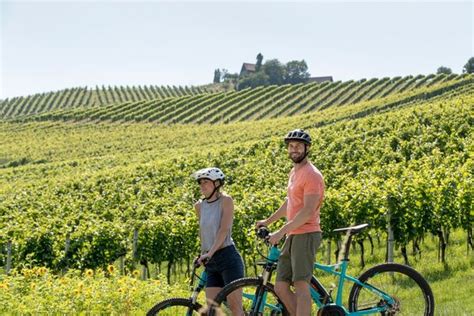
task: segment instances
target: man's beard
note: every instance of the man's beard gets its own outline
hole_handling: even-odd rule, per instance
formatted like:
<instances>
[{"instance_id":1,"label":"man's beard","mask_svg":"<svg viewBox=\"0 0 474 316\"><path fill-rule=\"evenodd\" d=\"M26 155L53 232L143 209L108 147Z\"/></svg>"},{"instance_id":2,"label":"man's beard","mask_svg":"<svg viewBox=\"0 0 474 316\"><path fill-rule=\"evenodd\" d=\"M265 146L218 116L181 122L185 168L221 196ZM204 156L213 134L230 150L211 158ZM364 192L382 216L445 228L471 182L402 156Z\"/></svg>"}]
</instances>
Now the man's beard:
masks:
<instances>
[{"instance_id":1,"label":"man's beard","mask_svg":"<svg viewBox=\"0 0 474 316\"><path fill-rule=\"evenodd\" d=\"M300 153L302 154L299 154L295 156L291 154L289 154L289 158L295 163L299 163L303 161L304 160L306 156L305 153Z\"/></svg>"}]
</instances>

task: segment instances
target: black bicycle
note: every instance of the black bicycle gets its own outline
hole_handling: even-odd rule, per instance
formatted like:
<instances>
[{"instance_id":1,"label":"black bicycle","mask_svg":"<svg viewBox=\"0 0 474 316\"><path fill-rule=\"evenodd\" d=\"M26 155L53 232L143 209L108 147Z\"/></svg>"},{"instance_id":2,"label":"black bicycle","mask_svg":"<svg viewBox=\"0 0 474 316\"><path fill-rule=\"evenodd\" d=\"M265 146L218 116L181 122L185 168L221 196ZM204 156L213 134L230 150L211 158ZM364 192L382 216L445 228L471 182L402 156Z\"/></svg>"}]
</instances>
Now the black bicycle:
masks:
<instances>
[{"instance_id":1,"label":"black bicycle","mask_svg":"<svg viewBox=\"0 0 474 316\"><path fill-rule=\"evenodd\" d=\"M201 291L205 288L207 279L207 274L204 269L199 275L195 272L200 265L194 262L191 276L190 285L191 294L189 298L173 298L167 299L156 304L148 311L147 316L160 315L168 315L172 316L181 315L201 315L201 311L203 311L203 306L196 301ZM194 285L196 278L200 281L198 283L195 287Z\"/></svg>"}]
</instances>

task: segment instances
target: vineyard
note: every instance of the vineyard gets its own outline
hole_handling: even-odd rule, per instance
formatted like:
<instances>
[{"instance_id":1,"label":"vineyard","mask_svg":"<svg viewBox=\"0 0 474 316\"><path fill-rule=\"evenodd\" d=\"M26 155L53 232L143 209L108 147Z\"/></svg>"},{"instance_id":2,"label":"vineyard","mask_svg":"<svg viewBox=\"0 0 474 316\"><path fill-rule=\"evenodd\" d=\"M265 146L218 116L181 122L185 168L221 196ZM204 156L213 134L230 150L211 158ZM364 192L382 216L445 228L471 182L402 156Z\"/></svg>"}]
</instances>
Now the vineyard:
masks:
<instances>
[{"instance_id":1,"label":"vineyard","mask_svg":"<svg viewBox=\"0 0 474 316\"><path fill-rule=\"evenodd\" d=\"M448 262L453 259L446 256L452 232L462 231L464 248L472 257L474 177L473 172L474 79L472 75L427 75L328 83L262 87L240 91L216 92L187 89L180 95L134 94L114 93L115 89L105 89L91 97L84 91L53 93L54 103L46 101L46 95L0 103L0 219L0 266L17 269L44 266L56 273L90 269L105 269L118 261L121 270L132 270L145 262L152 279L162 272L173 282L176 269L188 266L199 250L198 225L192 206L199 197L198 188L190 176L193 171L208 166L218 166L229 176L225 189L234 198L236 206L233 237L251 272L255 262L253 227L255 221L267 216L279 206L285 196L287 175L291 167L282 138L289 129L305 128L315 140L309 157L324 175L327 189L326 198L321 213L325 241L335 246L341 237L330 232L334 228L365 222L372 228L356 241L361 263L367 260L368 253L387 239L387 225L392 226L397 252L397 261L411 264L424 255L420 250L428 238L436 239L438 260Z\"/></svg>"},{"instance_id":2,"label":"vineyard","mask_svg":"<svg viewBox=\"0 0 474 316\"><path fill-rule=\"evenodd\" d=\"M214 89L202 87L161 86L117 87L104 86L91 89L85 87L71 88L56 92L43 93L25 97L17 97L0 101L0 119L37 114L62 109L67 109L81 107L98 107L114 103L135 102L142 100L157 100L169 98L175 98L192 95L210 93L214 92Z\"/></svg>"},{"instance_id":3,"label":"vineyard","mask_svg":"<svg viewBox=\"0 0 474 316\"><path fill-rule=\"evenodd\" d=\"M472 75L446 75L437 75L401 77L341 82L332 82L262 87L240 91L233 91L209 93L196 93L199 89L163 89L167 94L150 93L151 89L105 89L95 93L99 100L98 105L94 106L83 97L88 90L76 94L71 91L64 92L49 103L47 98L26 99L22 102L5 102L0 105L0 118L8 119L41 121L48 120L74 121L141 122L151 122L167 124L180 123L222 123L292 116L329 108L398 95L403 93L410 97L425 98L424 93L436 87L435 91L442 91L472 82Z\"/></svg>"}]
</instances>

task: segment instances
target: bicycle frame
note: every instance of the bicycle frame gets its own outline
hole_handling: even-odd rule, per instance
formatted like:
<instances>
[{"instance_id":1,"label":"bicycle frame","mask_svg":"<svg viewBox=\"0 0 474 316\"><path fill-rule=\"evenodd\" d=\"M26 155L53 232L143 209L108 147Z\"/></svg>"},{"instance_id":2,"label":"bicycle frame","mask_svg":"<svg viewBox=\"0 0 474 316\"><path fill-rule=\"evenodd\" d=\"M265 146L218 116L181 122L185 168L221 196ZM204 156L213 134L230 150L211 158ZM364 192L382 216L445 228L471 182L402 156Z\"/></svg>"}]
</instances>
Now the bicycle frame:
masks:
<instances>
[{"instance_id":1,"label":"bicycle frame","mask_svg":"<svg viewBox=\"0 0 474 316\"><path fill-rule=\"evenodd\" d=\"M389 304L394 304L395 300L388 294L347 274L347 270L349 263L349 251L352 234L349 234L346 242L348 246L345 250L344 257L339 263L332 265L327 265L318 263L314 263L314 269L320 270L327 274L333 275L338 278L338 283L335 303L325 288L314 275L311 280L310 291L312 301L320 308L326 305L336 305L342 308L346 315L363 315L379 313L386 311L387 306L379 306L365 310L353 312L349 312L344 306L342 301L344 285L346 281L354 283L370 291ZM281 251L277 246L273 245L270 249L266 258L266 262L264 266L264 270L261 277L264 285L270 281L272 271L273 271L281 253ZM260 293L250 294L244 293L244 297L253 300L253 307L258 306L259 311L263 312L263 307L269 307L274 310L281 311L281 307L272 305L266 303L266 292L260 295Z\"/></svg>"},{"instance_id":2,"label":"bicycle frame","mask_svg":"<svg viewBox=\"0 0 474 316\"><path fill-rule=\"evenodd\" d=\"M281 251L277 246L272 246L270 249L264 265L264 269L263 273L261 277L264 285L266 285L270 280L272 271L273 271L276 264L277 263L281 253ZM251 294L243 293L243 298L246 298L252 301L252 308L258 306L259 311L263 312L264 307L268 307L274 310L281 311L280 307L267 303L266 300L267 293L265 291L262 296L260 293Z\"/></svg>"},{"instance_id":3,"label":"bicycle frame","mask_svg":"<svg viewBox=\"0 0 474 316\"><path fill-rule=\"evenodd\" d=\"M193 269L193 274L192 279L190 285L190 289L192 292L190 298L193 304L196 303L199 293L206 287L207 279L207 273L204 269L198 277L199 281L196 287L194 287L194 282L195 276L197 276L195 273L195 269Z\"/></svg>"},{"instance_id":4,"label":"bicycle frame","mask_svg":"<svg viewBox=\"0 0 474 316\"><path fill-rule=\"evenodd\" d=\"M328 274L334 275L338 277L338 287L335 304L336 305L344 309L346 315L364 315L378 313L386 311L386 307L384 306L377 307L361 311L351 312L347 311L342 302L343 290L345 281L355 283L379 296L384 300L391 304L394 304L394 299L386 293L375 288L368 284L359 281L358 279L346 274L349 263L349 260L342 260L341 262L333 265L327 265L316 263L314 263L314 268L322 271ZM326 305L321 299L320 293L311 286L310 289L312 300L319 308ZM320 289L325 289L323 285L313 276Z\"/></svg>"}]
</instances>

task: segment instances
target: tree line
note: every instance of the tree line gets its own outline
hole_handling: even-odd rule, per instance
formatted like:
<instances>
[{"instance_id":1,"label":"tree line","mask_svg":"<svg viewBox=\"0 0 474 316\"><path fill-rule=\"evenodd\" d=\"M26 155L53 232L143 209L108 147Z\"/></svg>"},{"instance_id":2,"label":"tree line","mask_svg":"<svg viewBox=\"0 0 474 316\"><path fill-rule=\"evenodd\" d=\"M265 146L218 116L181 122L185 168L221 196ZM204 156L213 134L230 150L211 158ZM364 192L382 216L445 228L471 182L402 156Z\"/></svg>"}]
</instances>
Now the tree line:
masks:
<instances>
[{"instance_id":1,"label":"tree line","mask_svg":"<svg viewBox=\"0 0 474 316\"><path fill-rule=\"evenodd\" d=\"M474 73L474 57L471 57L466 63L463 68L462 72L465 73L471 74ZM437 70L437 74L452 74L453 72L451 68L444 66L440 66Z\"/></svg>"},{"instance_id":2,"label":"tree line","mask_svg":"<svg viewBox=\"0 0 474 316\"><path fill-rule=\"evenodd\" d=\"M260 86L294 84L305 83L310 77L307 64L305 60L294 60L290 61L285 64L276 59L272 59L268 60L263 63L263 56L260 52L256 57L255 72L246 73L241 75L237 73L230 73L225 69L216 69L214 73L214 83L222 83L231 85L238 90L249 88L254 88Z\"/></svg>"}]
</instances>

